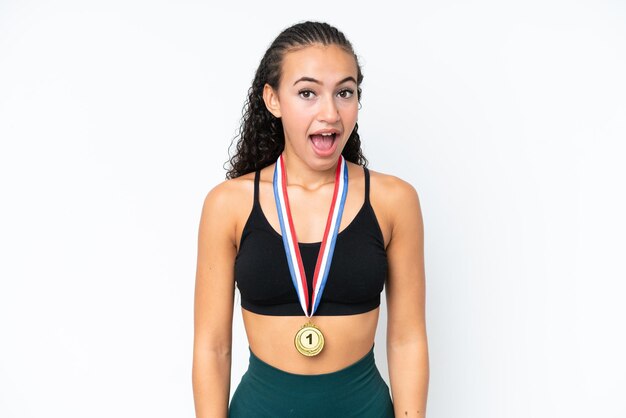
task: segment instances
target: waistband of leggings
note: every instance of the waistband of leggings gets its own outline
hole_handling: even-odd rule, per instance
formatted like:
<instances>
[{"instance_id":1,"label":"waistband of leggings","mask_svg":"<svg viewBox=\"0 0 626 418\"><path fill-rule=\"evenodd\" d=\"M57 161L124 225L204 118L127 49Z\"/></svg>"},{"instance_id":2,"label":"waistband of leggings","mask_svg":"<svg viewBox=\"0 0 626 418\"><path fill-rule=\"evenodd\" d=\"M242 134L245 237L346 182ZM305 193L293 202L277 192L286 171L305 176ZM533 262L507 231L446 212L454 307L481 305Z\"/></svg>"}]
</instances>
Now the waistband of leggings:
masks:
<instances>
[{"instance_id":1,"label":"waistband of leggings","mask_svg":"<svg viewBox=\"0 0 626 418\"><path fill-rule=\"evenodd\" d=\"M320 374L298 374L285 371L277 368L265 362L256 356L249 347L250 354L248 372L249 374L258 378L269 384L287 385L298 385L299 389L306 389L306 385L310 385L311 389L318 389L322 387L330 390L334 387L341 387L345 384L377 372L375 363L374 350L374 343L369 351L360 359L353 363L339 370L333 372Z\"/></svg>"}]
</instances>

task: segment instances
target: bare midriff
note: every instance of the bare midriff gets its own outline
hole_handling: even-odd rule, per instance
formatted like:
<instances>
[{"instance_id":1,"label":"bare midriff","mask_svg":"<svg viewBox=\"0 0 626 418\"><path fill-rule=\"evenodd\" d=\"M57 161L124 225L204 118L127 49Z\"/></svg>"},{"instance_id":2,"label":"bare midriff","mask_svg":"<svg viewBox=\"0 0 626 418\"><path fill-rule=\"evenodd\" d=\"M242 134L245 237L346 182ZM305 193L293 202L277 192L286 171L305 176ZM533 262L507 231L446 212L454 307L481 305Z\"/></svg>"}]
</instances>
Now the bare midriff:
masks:
<instances>
[{"instance_id":1,"label":"bare midriff","mask_svg":"<svg viewBox=\"0 0 626 418\"><path fill-rule=\"evenodd\" d=\"M323 350L316 356L308 357L298 352L294 344L294 338L296 333L308 320L304 313L300 316L276 316L260 315L242 308L242 314L250 349L261 360L281 370L292 373L309 375L335 372L356 362L365 356L370 350L374 342L380 307L362 314L337 316L313 316L309 319L323 332L325 342Z\"/></svg>"}]
</instances>

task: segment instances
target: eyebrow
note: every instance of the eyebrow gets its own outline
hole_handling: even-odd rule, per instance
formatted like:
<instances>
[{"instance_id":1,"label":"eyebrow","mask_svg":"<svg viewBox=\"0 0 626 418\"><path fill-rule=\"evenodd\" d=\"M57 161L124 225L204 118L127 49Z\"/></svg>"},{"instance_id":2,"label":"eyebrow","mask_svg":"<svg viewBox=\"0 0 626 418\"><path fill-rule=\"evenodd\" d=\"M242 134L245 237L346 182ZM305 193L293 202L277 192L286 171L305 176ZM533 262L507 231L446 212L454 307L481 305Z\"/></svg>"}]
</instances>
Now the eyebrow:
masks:
<instances>
[{"instance_id":1,"label":"eyebrow","mask_svg":"<svg viewBox=\"0 0 626 418\"><path fill-rule=\"evenodd\" d=\"M297 80L294 84L294 85L302 81L307 81L316 83L322 85L323 83L313 78L304 76ZM342 80L337 83L337 85L341 84L348 81L353 81L356 85L357 83L353 76L348 76Z\"/></svg>"}]
</instances>

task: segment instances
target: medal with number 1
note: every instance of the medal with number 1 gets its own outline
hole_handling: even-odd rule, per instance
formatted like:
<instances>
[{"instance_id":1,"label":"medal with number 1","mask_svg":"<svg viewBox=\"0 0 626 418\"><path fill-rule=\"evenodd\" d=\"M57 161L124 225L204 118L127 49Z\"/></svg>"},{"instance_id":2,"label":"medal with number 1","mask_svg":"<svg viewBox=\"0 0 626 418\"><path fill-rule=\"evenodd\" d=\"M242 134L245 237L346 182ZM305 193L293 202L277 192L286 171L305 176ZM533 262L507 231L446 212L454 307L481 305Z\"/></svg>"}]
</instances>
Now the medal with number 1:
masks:
<instances>
[{"instance_id":1,"label":"medal with number 1","mask_svg":"<svg viewBox=\"0 0 626 418\"><path fill-rule=\"evenodd\" d=\"M313 280L313 292L310 305L306 277L288 201L286 171L284 165L283 155L281 154L276 162L273 180L274 192L283 241L292 280L297 292L301 306L308 320L295 335L294 342L296 349L305 356L314 356L320 353L324 346L324 337L320 329L309 320L319 305L329 271L337 236L348 190L348 168L344 157L340 154L335 174L335 186L323 238L317 260Z\"/></svg>"}]
</instances>

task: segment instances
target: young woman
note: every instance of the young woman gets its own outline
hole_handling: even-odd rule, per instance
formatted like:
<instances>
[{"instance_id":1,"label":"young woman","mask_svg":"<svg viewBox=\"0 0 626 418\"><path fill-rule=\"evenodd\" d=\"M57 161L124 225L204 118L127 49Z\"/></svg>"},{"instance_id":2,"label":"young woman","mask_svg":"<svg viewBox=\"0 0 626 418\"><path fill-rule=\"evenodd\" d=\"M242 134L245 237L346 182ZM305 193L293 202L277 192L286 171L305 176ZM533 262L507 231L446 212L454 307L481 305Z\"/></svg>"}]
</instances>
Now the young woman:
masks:
<instances>
[{"instance_id":1,"label":"young woman","mask_svg":"<svg viewBox=\"0 0 626 418\"><path fill-rule=\"evenodd\" d=\"M286 29L274 40L262 59L249 92L237 147L227 179L206 195L200 221L195 301L195 333L193 367L194 398L197 417L394 417L425 417L429 369L425 314L425 289L422 218L418 196L413 186L399 178L366 169L357 122L363 75L351 44L339 30L325 23L303 22ZM235 285L240 289L242 313L249 345L249 365L229 404L231 368L232 324ZM391 391L380 375L374 360L374 342L383 284L385 288L388 313L386 348Z\"/></svg>"}]
</instances>

